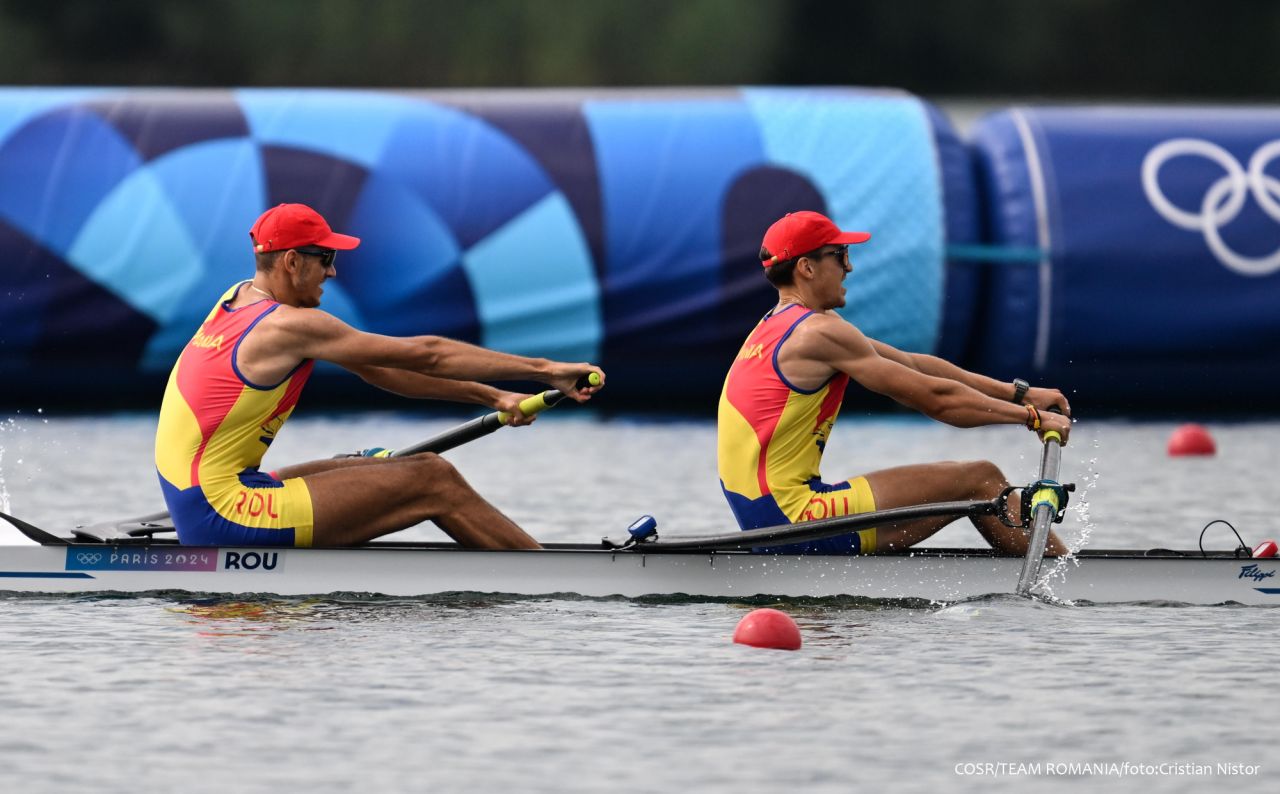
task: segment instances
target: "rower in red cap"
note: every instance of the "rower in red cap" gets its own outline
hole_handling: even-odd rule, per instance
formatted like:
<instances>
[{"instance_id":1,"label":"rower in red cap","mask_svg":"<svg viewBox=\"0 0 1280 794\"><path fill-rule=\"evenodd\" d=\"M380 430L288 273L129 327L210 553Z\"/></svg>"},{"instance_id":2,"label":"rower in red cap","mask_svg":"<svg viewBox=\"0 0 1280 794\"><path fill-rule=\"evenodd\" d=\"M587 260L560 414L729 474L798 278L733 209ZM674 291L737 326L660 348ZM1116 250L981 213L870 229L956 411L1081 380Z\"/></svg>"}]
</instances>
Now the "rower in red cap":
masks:
<instances>
[{"instance_id":1,"label":"rower in red cap","mask_svg":"<svg viewBox=\"0 0 1280 794\"><path fill-rule=\"evenodd\" d=\"M871 239L867 232L845 232L821 213L806 211L787 214L767 230L759 256L767 279L778 290L778 301L749 335L726 377L718 412L718 455L721 484L733 512L743 530L933 502L994 499L1009 483L998 468L988 461L930 463L889 468L832 484L823 482L818 468L849 380L937 420L960 427L1018 423L1036 431L1057 430L1065 443L1070 431L1069 405L1058 389L1033 388L1020 379L1008 384L967 371L935 356L901 351L865 335L833 310L845 306L844 278L852 271L848 248ZM900 550L926 539L955 519L944 517L864 530L839 537L778 547L770 551L858 554ZM1025 555L1027 535L989 515L973 519L978 531L996 550ZM1057 535L1050 535L1047 554L1060 555L1068 551Z\"/></svg>"},{"instance_id":2,"label":"rower in red cap","mask_svg":"<svg viewBox=\"0 0 1280 794\"><path fill-rule=\"evenodd\" d=\"M518 403L528 396L499 390L478 381L531 380L544 382L582 403L602 386L577 387L578 380L600 368L584 363L564 363L505 354L436 336L398 338L362 332L319 309L325 281L336 276L336 252L357 248L360 239L334 232L318 212L302 204L281 204L261 214L250 233L257 265L253 279L234 285L220 298L176 362L165 393L156 440L156 463L164 496L182 544L328 546L353 545L431 519L463 546L492 548L539 548L536 541L477 494L445 459L430 453L394 458L326 459L266 473L259 468L266 450L292 412L316 359L334 362L379 387L404 396L474 403L510 413L512 425L529 424Z\"/></svg>"}]
</instances>

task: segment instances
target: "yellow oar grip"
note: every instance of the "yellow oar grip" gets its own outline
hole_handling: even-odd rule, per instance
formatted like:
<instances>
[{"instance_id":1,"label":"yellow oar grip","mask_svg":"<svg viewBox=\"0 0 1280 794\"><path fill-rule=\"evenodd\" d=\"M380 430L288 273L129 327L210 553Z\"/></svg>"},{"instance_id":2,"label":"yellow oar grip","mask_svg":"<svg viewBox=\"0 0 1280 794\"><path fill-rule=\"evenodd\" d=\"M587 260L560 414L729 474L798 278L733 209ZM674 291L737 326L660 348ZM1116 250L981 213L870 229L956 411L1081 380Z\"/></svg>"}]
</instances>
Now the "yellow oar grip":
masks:
<instances>
[{"instance_id":1,"label":"yellow oar grip","mask_svg":"<svg viewBox=\"0 0 1280 794\"><path fill-rule=\"evenodd\" d=\"M1044 433L1043 438L1046 442L1050 440L1056 441L1060 444L1062 444L1062 438L1058 431L1054 430L1049 430Z\"/></svg>"},{"instance_id":2,"label":"yellow oar grip","mask_svg":"<svg viewBox=\"0 0 1280 794\"><path fill-rule=\"evenodd\" d=\"M520 403L520 410L526 416L531 416L545 410L556 403L547 401L547 395L553 392L544 392L527 398ZM593 371L578 381L575 387L580 389L586 386L599 386L602 380L600 373ZM509 424L510 414L503 412L499 412L499 421L504 425ZM559 392L554 392L555 396L555 402L563 398Z\"/></svg>"},{"instance_id":3,"label":"yellow oar grip","mask_svg":"<svg viewBox=\"0 0 1280 794\"><path fill-rule=\"evenodd\" d=\"M540 412L550 407L546 400L547 391L539 394L529 397L519 403L521 412L526 416L531 416ZM508 424L512 415L505 412L499 412L499 421L504 425Z\"/></svg>"},{"instance_id":4,"label":"yellow oar grip","mask_svg":"<svg viewBox=\"0 0 1280 794\"><path fill-rule=\"evenodd\" d=\"M544 392L525 399L520 404L520 410L527 416L538 413L550 407L546 399L546 392Z\"/></svg>"},{"instance_id":5,"label":"yellow oar grip","mask_svg":"<svg viewBox=\"0 0 1280 794\"><path fill-rule=\"evenodd\" d=\"M1039 504L1046 504L1050 505L1055 515L1060 508L1059 500L1057 490L1050 488L1040 488L1033 493L1031 502L1033 511Z\"/></svg>"}]
</instances>

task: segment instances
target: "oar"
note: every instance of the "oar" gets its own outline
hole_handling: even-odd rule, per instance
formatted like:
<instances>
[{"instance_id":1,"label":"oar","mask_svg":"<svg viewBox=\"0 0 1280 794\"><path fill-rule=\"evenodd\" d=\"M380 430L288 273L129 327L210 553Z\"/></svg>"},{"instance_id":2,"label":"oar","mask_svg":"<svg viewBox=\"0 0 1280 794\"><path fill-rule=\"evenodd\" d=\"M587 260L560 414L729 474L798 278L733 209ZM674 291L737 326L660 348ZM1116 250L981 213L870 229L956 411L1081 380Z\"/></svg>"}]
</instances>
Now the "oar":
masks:
<instances>
[{"instance_id":1,"label":"oar","mask_svg":"<svg viewBox=\"0 0 1280 794\"><path fill-rule=\"evenodd\" d=\"M60 537L6 513L0 512L0 518L6 521L28 538L42 545L66 545L70 543L68 539Z\"/></svg>"},{"instance_id":2,"label":"oar","mask_svg":"<svg viewBox=\"0 0 1280 794\"><path fill-rule=\"evenodd\" d=\"M1032 513L1032 531L1016 591L1018 595L1027 596L1038 578L1051 526L1060 509L1061 488L1058 484L1061 452L1063 441L1057 431L1050 430L1045 433L1039 481L1030 501Z\"/></svg>"},{"instance_id":3,"label":"oar","mask_svg":"<svg viewBox=\"0 0 1280 794\"><path fill-rule=\"evenodd\" d=\"M888 509L872 512L707 536L681 536L629 544L617 544L606 541L606 547L629 547L639 551L714 550L748 549L760 546L806 542L838 536L861 529L941 516L961 517L999 514L1000 506L998 499L933 503Z\"/></svg>"},{"instance_id":4,"label":"oar","mask_svg":"<svg viewBox=\"0 0 1280 794\"><path fill-rule=\"evenodd\" d=\"M438 454L492 433L509 423L511 415L504 412L493 412L477 418L418 443L389 453L388 457L400 457L429 452ZM527 398L520 403L520 411L527 416L534 415L561 402L566 396L558 390L548 390ZM580 379L575 385L579 388L600 385L600 373L592 372Z\"/></svg>"}]
</instances>

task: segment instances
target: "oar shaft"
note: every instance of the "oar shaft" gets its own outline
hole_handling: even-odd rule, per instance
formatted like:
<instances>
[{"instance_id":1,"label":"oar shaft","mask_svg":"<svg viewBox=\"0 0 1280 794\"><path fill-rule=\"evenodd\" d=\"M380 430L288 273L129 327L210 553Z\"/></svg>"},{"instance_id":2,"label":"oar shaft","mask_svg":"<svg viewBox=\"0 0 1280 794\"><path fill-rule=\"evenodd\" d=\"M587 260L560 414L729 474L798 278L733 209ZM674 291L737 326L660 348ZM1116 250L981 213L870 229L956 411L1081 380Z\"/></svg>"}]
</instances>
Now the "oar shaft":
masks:
<instances>
[{"instance_id":1,"label":"oar shaft","mask_svg":"<svg viewBox=\"0 0 1280 794\"><path fill-rule=\"evenodd\" d=\"M1033 493L1031 502L1033 506L1032 529L1016 592L1020 595L1027 596L1038 578L1050 531L1059 507L1058 493L1049 488L1042 487ZM1056 432L1051 431L1046 434L1040 469L1040 480L1058 481L1061 456L1061 440Z\"/></svg>"},{"instance_id":2,"label":"oar shaft","mask_svg":"<svg viewBox=\"0 0 1280 794\"><path fill-rule=\"evenodd\" d=\"M820 540L867 528L886 526L919 519L946 516L958 517L997 514L999 507L996 501L968 501L933 503L881 510L874 512L733 532L721 535L660 538L637 545L636 550L647 552L686 550L734 550Z\"/></svg>"},{"instance_id":3,"label":"oar shaft","mask_svg":"<svg viewBox=\"0 0 1280 794\"><path fill-rule=\"evenodd\" d=\"M439 454L493 432L509 422L511 416L503 412L493 412L477 418L418 443L395 451L391 456L400 457L429 452ZM520 406L521 412L527 416L535 414L553 406L563 400L565 395L557 390L549 390L522 400Z\"/></svg>"},{"instance_id":4,"label":"oar shaft","mask_svg":"<svg viewBox=\"0 0 1280 794\"><path fill-rule=\"evenodd\" d=\"M505 412L498 411L487 414L445 431L421 442L378 456L401 457L430 452L438 454L489 434L510 423L511 415ZM527 416L532 416L558 404L566 395L558 390L548 390L541 393L527 397L519 403L520 412ZM575 385L579 389L600 385L602 379L599 373L592 372L579 379Z\"/></svg>"}]
</instances>

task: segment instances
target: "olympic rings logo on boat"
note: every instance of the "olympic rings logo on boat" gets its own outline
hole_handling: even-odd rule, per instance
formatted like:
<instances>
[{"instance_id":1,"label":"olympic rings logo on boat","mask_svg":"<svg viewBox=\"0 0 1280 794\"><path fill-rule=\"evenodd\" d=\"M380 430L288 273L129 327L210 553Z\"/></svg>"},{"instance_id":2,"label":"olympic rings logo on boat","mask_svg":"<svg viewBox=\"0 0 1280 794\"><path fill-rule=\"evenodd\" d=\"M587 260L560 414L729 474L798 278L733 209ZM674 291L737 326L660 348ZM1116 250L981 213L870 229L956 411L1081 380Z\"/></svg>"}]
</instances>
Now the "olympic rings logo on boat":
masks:
<instances>
[{"instance_id":1,"label":"olympic rings logo on boat","mask_svg":"<svg viewBox=\"0 0 1280 794\"><path fill-rule=\"evenodd\" d=\"M1141 175L1144 192L1155 210L1166 220L1183 229L1202 232L1210 250L1223 265L1243 275L1263 276L1280 270L1280 249L1265 257L1247 257L1230 248L1222 239L1221 229L1238 216L1250 194L1268 217L1280 223L1280 180L1265 173L1266 167L1280 155L1280 139L1266 143L1253 154L1246 169L1223 147L1206 140L1191 138L1178 138L1166 141L1154 147L1144 158ZM1225 175L1212 184L1204 195L1198 212L1187 211L1173 204L1163 192L1159 183L1159 171L1169 160L1184 156L1200 156L1224 168Z\"/></svg>"},{"instance_id":2,"label":"olympic rings logo on boat","mask_svg":"<svg viewBox=\"0 0 1280 794\"><path fill-rule=\"evenodd\" d=\"M77 559L79 563L87 565L96 564L101 561L102 557L101 553L95 552L81 552L77 554Z\"/></svg>"}]
</instances>

